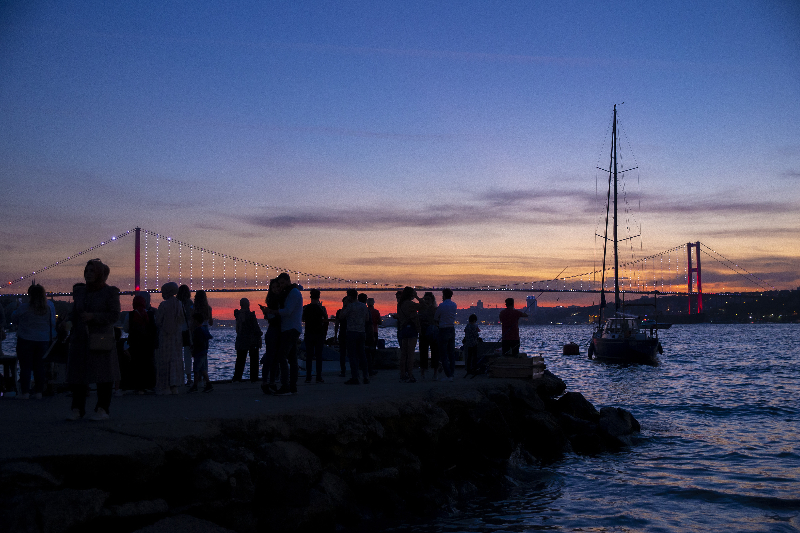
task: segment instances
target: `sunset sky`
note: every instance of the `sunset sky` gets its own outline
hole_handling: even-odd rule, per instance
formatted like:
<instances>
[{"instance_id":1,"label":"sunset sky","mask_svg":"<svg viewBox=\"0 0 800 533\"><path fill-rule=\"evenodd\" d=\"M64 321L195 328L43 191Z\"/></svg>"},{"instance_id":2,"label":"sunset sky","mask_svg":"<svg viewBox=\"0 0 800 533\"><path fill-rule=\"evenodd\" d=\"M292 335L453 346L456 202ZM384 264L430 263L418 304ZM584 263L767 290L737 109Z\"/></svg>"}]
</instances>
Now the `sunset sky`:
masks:
<instances>
[{"instance_id":1,"label":"sunset sky","mask_svg":"<svg viewBox=\"0 0 800 533\"><path fill-rule=\"evenodd\" d=\"M627 165L639 167L626 178L626 196L642 235L621 259L642 257L698 240L777 289L798 288L800 279L800 2L790 1L661 2L389 2L9 1L0 3L0 276L7 282L138 226L202 247L254 261L327 276L405 284L494 284L568 276L594 270L603 253L595 236L604 209L605 177L596 167L607 167L612 107L618 105ZM127 290L132 282L132 237L94 253L112 264L111 282ZM758 289L704 255L704 289ZM56 278L78 281L84 261L76 259L39 278L56 289ZM668 257L683 268L685 254ZM458 304L466 306L482 296L471 295Z\"/></svg>"}]
</instances>

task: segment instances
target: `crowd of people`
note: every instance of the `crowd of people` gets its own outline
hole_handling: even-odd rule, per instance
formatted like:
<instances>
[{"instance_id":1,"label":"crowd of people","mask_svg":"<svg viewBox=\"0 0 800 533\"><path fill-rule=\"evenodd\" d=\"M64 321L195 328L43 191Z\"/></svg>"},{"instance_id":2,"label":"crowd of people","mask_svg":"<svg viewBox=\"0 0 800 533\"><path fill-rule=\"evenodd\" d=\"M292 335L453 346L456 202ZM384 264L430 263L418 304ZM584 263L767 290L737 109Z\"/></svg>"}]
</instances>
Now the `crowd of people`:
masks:
<instances>
[{"instance_id":1,"label":"crowd of people","mask_svg":"<svg viewBox=\"0 0 800 533\"><path fill-rule=\"evenodd\" d=\"M189 286L168 282L161 287L162 302L154 309L148 292L136 293L122 328L128 333L124 347L114 327L121 315L120 290L107 284L110 268L97 258L86 262L83 283L74 284L72 313L57 325L55 311L42 286L33 284L28 291L29 299L11 314L18 325L17 350L21 372L21 399L42 398L45 354L69 332L66 380L72 392L71 421L85 417L89 384L97 384L97 403L89 419L108 420L112 396L124 388L143 395L149 389L160 395L178 394L180 386L189 385L188 392L213 392L208 372L209 326L213 325L212 309L204 290L197 290L193 301ZM282 273L270 281L264 305L258 304L268 327L263 333L248 298L243 298L234 313L236 333L233 382L242 381L249 359L249 381L261 383L261 390L268 395L289 395L297 393L299 341L302 333L306 352L306 383L323 383L322 362L324 344L338 341L342 377L347 377L347 362L350 367L350 378L343 383L350 385L368 384L376 372L375 361L382 318L371 298L350 288L334 316L334 338L327 339L330 321L327 309L321 303L319 289L309 290L310 302L304 306L301 286L293 283L288 273ZM421 299L411 286L397 292L397 338L400 349L399 378L404 383L415 383L416 347L419 342L419 378L425 380L430 368L433 380L454 381L457 305L452 301L453 291L445 287L439 305L433 292L425 292ZM503 353L517 355L519 348L519 319L528 315L515 309L512 297L500 314ZM464 329L463 344L468 353L465 361L467 374L475 372L481 332L473 313ZM263 359L258 359L263 345ZM34 387L29 385L33 373Z\"/></svg>"}]
</instances>

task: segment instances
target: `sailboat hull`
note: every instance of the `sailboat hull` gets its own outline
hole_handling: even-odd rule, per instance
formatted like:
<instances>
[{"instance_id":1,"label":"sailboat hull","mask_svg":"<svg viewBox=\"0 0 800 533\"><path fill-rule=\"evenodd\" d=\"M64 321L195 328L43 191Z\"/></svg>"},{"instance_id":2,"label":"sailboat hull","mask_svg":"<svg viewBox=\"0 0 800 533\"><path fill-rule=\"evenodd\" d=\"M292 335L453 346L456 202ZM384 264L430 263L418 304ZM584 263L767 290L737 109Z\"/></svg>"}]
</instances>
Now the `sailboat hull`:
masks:
<instances>
[{"instance_id":1,"label":"sailboat hull","mask_svg":"<svg viewBox=\"0 0 800 533\"><path fill-rule=\"evenodd\" d=\"M636 339L628 338L594 338L592 341L594 348L594 355L595 359L606 363L619 364L635 364L658 365L658 349L659 341L655 338Z\"/></svg>"}]
</instances>

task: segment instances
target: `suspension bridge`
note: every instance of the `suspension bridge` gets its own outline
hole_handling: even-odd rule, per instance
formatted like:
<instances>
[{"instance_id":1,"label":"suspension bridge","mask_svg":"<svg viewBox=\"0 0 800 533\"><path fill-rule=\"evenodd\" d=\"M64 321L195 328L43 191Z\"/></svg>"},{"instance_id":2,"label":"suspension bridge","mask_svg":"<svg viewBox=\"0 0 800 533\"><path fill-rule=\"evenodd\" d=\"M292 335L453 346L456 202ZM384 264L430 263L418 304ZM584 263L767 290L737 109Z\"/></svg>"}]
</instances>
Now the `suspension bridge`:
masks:
<instances>
[{"instance_id":1,"label":"suspension bridge","mask_svg":"<svg viewBox=\"0 0 800 533\"><path fill-rule=\"evenodd\" d=\"M160 233L136 227L47 265L4 281L0 295L20 295L27 290L26 283L44 277L67 264L80 259L87 260L118 246L121 241L134 241L133 266L133 280L126 291L124 283L115 282L125 295L139 291L158 292L163 282L172 281L209 292L236 292L267 291L270 279L282 272L288 272L296 282L307 288L316 288L322 291L344 291L350 287L365 291L395 291L411 284L338 277L300 271L243 258L179 240ZM765 281L705 244L694 242L679 245L660 252L620 263L621 292L634 295L644 294L684 295L689 297L689 308L702 313L702 257L715 262L717 267L732 272L759 291L775 290ZM416 290L435 290L448 286L455 291L485 292L490 291L585 293L613 292L613 266L604 270L599 269L548 279L520 281L503 284L468 283L459 285L428 286L416 285ZM49 288L49 296L69 296L74 278L64 287ZM601 287L601 279L605 279L606 287Z\"/></svg>"}]
</instances>

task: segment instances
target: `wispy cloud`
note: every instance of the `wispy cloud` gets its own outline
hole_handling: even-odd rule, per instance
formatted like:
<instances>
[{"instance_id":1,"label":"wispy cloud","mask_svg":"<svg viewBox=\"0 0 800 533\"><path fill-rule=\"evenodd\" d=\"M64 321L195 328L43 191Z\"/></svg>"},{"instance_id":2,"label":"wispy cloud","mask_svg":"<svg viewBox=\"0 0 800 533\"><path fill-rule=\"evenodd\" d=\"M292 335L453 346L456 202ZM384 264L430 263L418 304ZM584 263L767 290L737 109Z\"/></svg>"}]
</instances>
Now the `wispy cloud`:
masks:
<instances>
[{"instance_id":1,"label":"wispy cloud","mask_svg":"<svg viewBox=\"0 0 800 533\"><path fill-rule=\"evenodd\" d=\"M800 179L800 171L792 169L790 169L782 173L782 177L790 179Z\"/></svg>"},{"instance_id":2,"label":"wispy cloud","mask_svg":"<svg viewBox=\"0 0 800 533\"><path fill-rule=\"evenodd\" d=\"M367 211L356 211L340 208L296 210L291 212L282 212L272 215L253 215L242 217L247 222L258 227L273 228L320 228L357 230L361 229L422 228L438 228L495 223L539 225L574 224L576 215L583 213L585 205L591 205L594 199L591 195L565 189L527 189L507 190L491 189L467 197L461 202L439 203L429 203L419 207L405 208L393 206L377 206Z\"/></svg>"}]
</instances>

